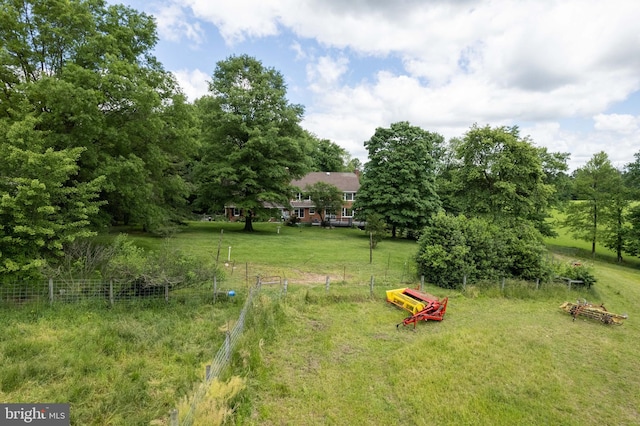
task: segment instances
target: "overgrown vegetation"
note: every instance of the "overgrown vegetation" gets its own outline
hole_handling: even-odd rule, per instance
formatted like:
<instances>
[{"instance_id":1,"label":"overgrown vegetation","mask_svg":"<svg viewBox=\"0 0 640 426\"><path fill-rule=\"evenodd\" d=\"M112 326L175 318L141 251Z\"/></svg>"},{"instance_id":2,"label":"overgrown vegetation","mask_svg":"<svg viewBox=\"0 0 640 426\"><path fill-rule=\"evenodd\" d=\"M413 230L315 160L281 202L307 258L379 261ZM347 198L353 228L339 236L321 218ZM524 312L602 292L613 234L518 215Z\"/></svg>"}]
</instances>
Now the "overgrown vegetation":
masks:
<instances>
[{"instance_id":1,"label":"overgrown vegetation","mask_svg":"<svg viewBox=\"0 0 640 426\"><path fill-rule=\"evenodd\" d=\"M452 216L441 213L435 217L430 225L425 228L419 242L419 248L416 258L419 272L428 278L430 282L445 288L460 288L466 280L470 283L485 280L494 280L501 277L510 277L526 280L547 280L552 274L540 233L531 225L524 223L517 228L503 222L492 222L487 219L477 218L468 218L462 215Z\"/></svg>"}]
</instances>

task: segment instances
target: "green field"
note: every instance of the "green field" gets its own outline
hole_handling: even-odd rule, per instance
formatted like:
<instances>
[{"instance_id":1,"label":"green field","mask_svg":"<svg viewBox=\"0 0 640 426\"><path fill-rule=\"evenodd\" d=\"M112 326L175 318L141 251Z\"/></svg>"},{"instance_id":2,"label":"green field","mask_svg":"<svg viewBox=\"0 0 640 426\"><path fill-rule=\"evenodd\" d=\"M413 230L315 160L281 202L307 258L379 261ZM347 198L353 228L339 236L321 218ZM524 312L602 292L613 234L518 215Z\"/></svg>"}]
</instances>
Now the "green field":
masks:
<instances>
[{"instance_id":1,"label":"green field","mask_svg":"<svg viewBox=\"0 0 640 426\"><path fill-rule=\"evenodd\" d=\"M221 342L223 326L238 315L244 287L253 284L257 276L277 276L288 281L287 295L277 285L264 285L240 347L224 380L228 387L242 377L241 391L232 398L215 401L214 392L199 408L204 418L195 424L216 424L221 417L207 415L216 404L226 404L228 424L345 424L463 424L510 425L516 424L619 425L640 424L640 388L639 331L640 272L635 263L619 265L600 259L582 259L590 263L599 282L590 289L568 288L558 283L527 284L511 282L469 285L464 292L426 286L429 293L451 300L444 321L418 324L416 330L395 326L407 315L384 301L385 289L419 285L412 259L417 247L414 241L386 239L379 244L369 264L368 238L359 230L280 227L275 224L256 224L256 234L241 233L241 224L197 222L175 236L169 244L201 257L203 262L218 261L226 273L222 286L240 291L240 299L232 304L162 306L107 310L85 305L29 310L24 308L0 311L5 329L0 340L0 401L29 402L48 400L71 403L73 424L163 424L171 407L185 408L185 402L202 376L202 369ZM611 326L573 318L559 309L560 303L580 299L605 304L609 310L630 315L622 326ZM580 258L584 252L565 241L554 258L559 262ZM152 249L164 244L163 240L134 235L142 246Z\"/></svg>"}]
</instances>

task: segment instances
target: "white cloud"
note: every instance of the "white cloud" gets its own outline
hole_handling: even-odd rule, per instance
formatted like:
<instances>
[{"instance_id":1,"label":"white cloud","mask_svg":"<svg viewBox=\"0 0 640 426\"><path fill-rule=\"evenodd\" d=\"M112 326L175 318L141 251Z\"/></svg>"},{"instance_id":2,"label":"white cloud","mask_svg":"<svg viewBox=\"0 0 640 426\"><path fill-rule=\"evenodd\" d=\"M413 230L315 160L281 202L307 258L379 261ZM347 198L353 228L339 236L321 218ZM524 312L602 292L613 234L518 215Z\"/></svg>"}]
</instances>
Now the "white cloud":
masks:
<instances>
[{"instance_id":1,"label":"white cloud","mask_svg":"<svg viewBox=\"0 0 640 426\"><path fill-rule=\"evenodd\" d=\"M174 4L184 8L195 18L215 25L229 46L245 40L276 36L286 32L294 35L290 47L306 68L310 93L304 125L318 135L339 142L354 155L360 157L363 152L362 142L370 138L377 127L404 120L449 137L460 136L474 123L495 125L529 123L533 140L555 151L573 152L572 162L580 161L605 148L611 150L610 157L623 161L638 150L638 118L606 115L607 108L640 89L640 34L636 28L640 17L640 2L625 0L493 0L437 0L426 2L418 0L389 1L375 0L283 0L276 2L237 0L230 2L212 2L208 0L175 0ZM359 58L399 58L402 69L372 69L367 77L354 80L352 70ZM166 18L166 28L181 31L195 41L200 30L197 23L176 12L177 19ZM568 132L558 124L565 118L594 119L594 128ZM312 54L305 52L302 42L316 41L320 48Z\"/></svg>"},{"instance_id":2,"label":"white cloud","mask_svg":"<svg viewBox=\"0 0 640 426\"><path fill-rule=\"evenodd\" d=\"M177 42L181 41L183 38L189 40L197 45L203 42L204 38L204 32L199 22L195 21L187 16L183 7L175 3L171 3L163 6L154 14L157 23L159 36L167 40Z\"/></svg>"},{"instance_id":3,"label":"white cloud","mask_svg":"<svg viewBox=\"0 0 640 426\"><path fill-rule=\"evenodd\" d=\"M609 131L627 135L638 133L640 122L640 118L629 114L599 114L594 117L595 125L595 129L602 131Z\"/></svg>"},{"instance_id":4,"label":"white cloud","mask_svg":"<svg viewBox=\"0 0 640 426\"><path fill-rule=\"evenodd\" d=\"M180 86L189 100L192 101L208 93L208 80L211 79L209 75L197 69L193 70L188 70L184 69L173 72Z\"/></svg>"}]
</instances>

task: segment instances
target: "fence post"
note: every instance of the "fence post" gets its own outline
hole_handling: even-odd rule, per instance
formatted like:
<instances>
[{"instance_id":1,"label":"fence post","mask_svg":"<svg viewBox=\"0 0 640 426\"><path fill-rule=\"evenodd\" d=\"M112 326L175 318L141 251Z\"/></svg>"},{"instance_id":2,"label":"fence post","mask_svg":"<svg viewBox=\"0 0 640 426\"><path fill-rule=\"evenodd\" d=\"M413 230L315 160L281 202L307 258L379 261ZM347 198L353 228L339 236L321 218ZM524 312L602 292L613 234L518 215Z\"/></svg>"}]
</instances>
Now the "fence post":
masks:
<instances>
[{"instance_id":1,"label":"fence post","mask_svg":"<svg viewBox=\"0 0 640 426\"><path fill-rule=\"evenodd\" d=\"M370 297L373 297L374 279L374 276L372 275L371 274L370 283Z\"/></svg>"},{"instance_id":2,"label":"fence post","mask_svg":"<svg viewBox=\"0 0 640 426\"><path fill-rule=\"evenodd\" d=\"M171 412L170 415L170 426L179 426L178 421L178 410L174 408Z\"/></svg>"},{"instance_id":3,"label":"fence post","mask_svg":"<svg viewBox=\"0 0 640 426\"><path fill-rule=\"evenodd\" d=\"M501 290L504 291L505 283L505 277L502 277L501 286Z\"/></svg>"},{"instance_id":4,"label":"fence post","mask_svg":"<svg viewBox=\"0 0 640 426\"><path fill-rule=\"evenodd\" d=\"M285 297L287 295L288 279L285 278L284 280L283 293Z\"/></svg>"},{"instance_id":5,"label":"fence post","mask_svg":"<svg viewBox=\"0 0 640 426\"><path fill-rule=\"evenodd\" d=\"M423 292L424 290L424 275L421 275L420 284L420 291Z\"/></svg>"},{"instance_id":6,"label":"fence post","mask_svg":"<svg viewBox=\"0 0 640 426\"><path fill-rule=\"evenodd\" d=\"M110 304L113 308L114 303L113 284L113 280L110 280L109 285L109 298Z\"/></svg>"},{"instance_id":7,"label":"fence post","mask_svg":"<svg viewBox=\"0 0 640 426\"><path fill-rule=\"evenodd\" d=\"M326 281L325 286L326 292L329 292L330 282L330 277L328 276L326 276Z\"/></svg>"},{"instance_id":8,"label":"fence post","mask_svg":"<svg viewBox=\"0 0 640 426\"><path fill-rule=\"evenodd\" d=\"M536 290L540 289L539 288L539 284L540 280L538 277L536 280Z\"/></svg>"},{"instance_id":9,"label":"fence post","mask_svg":"<svg viewBox=\"0 0 640 426\"><path fill-rule=\"evenodd\" d=\"M53 279L51 278L49 278L49 301L52 306L54 300L53 283Z\"/></svg>"},{"instance_id":10,"label":"fence post","mask_svg":"<svg viewBox=\"0 0 640 426\"><path fill-rule=\"evenodd\" d=\"M214 275L213 282L213 300L214 304L216 303L217 295L217 277L218 276Z\"/></svg>"},{"instance_id":11,"label":"fence post","mask_svg":"<svg viewBox=\"0 0 640 426\"><path fill-rule=\"evenodd\" d=\"M463 274L463 290L466 290L467 277L466 273L464 276Z\"/></svg>"},{"instance_id":12,"label":"fence post","mask_svg":"<svg viewBox=\"0 0 640 426\"><path fill-rule=\"evenodd\" d=\"M168 283L165 283L165 302L168 302L169 298L169 287Z\"/></svg>"}]
</instances>

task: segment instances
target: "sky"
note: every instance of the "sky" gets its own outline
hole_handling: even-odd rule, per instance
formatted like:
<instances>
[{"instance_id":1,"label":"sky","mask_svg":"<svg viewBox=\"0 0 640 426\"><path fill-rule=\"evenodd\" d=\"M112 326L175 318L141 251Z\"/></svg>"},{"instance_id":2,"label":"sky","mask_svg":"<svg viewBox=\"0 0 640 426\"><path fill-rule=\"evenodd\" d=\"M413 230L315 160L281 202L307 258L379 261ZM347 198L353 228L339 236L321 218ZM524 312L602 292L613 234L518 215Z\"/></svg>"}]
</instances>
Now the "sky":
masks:
<instances>
[{"instance_id":1,"label":"sky","mask_svg":"<svg viewBox=\"0 0 640 426\"><path fill-rule=\"evenodd\" d=\"M474 123L483 126L519 126L521 136L528 136L536 146L547 147L550 152L570 152L569 169L581 167L596 153L605 150L614 166L623 169L640 149L640 1L632 0L177 0L110 0L110 3L122 3L155 17L159 39L154 54L167 70L173 72L190 101L207 94L208 83L217 63L231 56L248 54L285 77L289 102L305 106L302 127L323 139L329 139L342 147L353 157L367 162L365 143L377 129L403 120L449 139L463 136Z\"/></svg>"}]
</instances>

